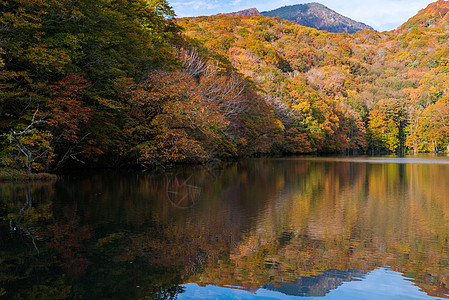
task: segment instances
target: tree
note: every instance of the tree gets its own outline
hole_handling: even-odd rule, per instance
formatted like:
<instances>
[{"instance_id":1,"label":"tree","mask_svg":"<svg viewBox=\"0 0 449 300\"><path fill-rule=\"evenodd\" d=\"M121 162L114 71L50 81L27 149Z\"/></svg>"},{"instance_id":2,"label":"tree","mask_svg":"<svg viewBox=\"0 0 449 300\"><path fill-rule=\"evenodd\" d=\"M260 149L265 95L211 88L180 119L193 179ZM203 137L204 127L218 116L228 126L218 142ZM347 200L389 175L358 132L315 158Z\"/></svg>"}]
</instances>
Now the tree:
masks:
<instances>
[{"instance_id":1,"label":"tree","mask_svg":"<svg viewBox=\"0 0 449 300\"><path fill-rule=\"evenodd\" d=\"M397 138L399 142L398 147L400 151L405 151L406 135L405 130L408 125L409 121L409 117L407 109L408 104L406 100L402 99L389 98L387 99L382 99L373 106L384 114L387 119L392 120L397 128L398 134Z\"/></svg>"},{"instance_id":2,"label":"tree","mask_svg":"<svg viewBox=\"0 0 449 300\"><path fill-rule=\"evenodd\" d=\"M398 148L399 144L399 140L398 136L399 130L397 126L393 120L388 118L384 113L379 110L374 110L370 112L369 117L367 132L368 136L369 144L373 151L380 151L385 150L393 152Z\"/></svg>"},{"instance_id":3,"label":"tree","mask_svg":"<svg viewBox=\"0 0 449 300\"><path fill-rule=\"evenodd\" d=\"M131 84L125 92L123 96L129 99L130 110L129 114L132 118L133 125L124 134L130 138L126 141L133 145L131 151L137 151L139 156L139 163L146 165L158 164L186 160L203 161L209 159L215 151L223 132L228 124L216 103L210 101L202 94L200 89L191 76L182 72L175 72L159 71L150 73L148 79L138 84Z\"/></svg>"},{"instance_id":4,"label":"tree","mask_svg":"<svg viewBox=\"0 0 449 300\"><path fill-rule=\"evenodd\" d=\"M448 99L443 99L432 105L424 110L419 119L418 130L418 144L420 149L425 151L438 152L441 150L447 150L449 146L449 106Z\"/></svg>"},{"instance_id":5,"label":"tree","mask_svg":"<svg viewBox=\"0 0 449 300\"><path fill-rule=\"evenodd\" d=\"M342 128L346 133L347 138L349 143L348 149L359 151L366 151L367 147L366 133L366 129L365 124L359 113L353 110L349 109L350 110L343 110L343 123Z\"/></svg>"},{"instance_id":6,"label":"tree","mask_svg":"<svg viewBox=\"0 0 449 300\"><path fill-rule=\"evenodd\" d=\"M78 160L77 155L82 154L78 150L81 142L86 138L82 134L91 116L91 109L83 105L82 97L85 92L92 84L85 79L83 74L67 74L64 78L56 83L53 88L57 96L52 99L46 106L47 113L46 122L52 136L50 142L51 152L48 156L47 163L47 170L51 169L53 171L58 169L70 158ZM54 168L50 168L51 163L56 160ZM59 154L59 158L54 157Z\"/></svg>"},{"instance_id":7,"label":"tree","mask_svg":"<svg viewBox=\"0 0 449 300\"><path fill-rule=\"evenodd\" d=\"M25 165L27 174L30 174L35 166L37 161L48 155L50 149L49 145L48 140L51 135L50 133L37 130L36 125L43 122L42 120L36 120L36 116L40 108L37 108L32 117L30 124L26 128L22 129L10 129L9 136L9 141L11 145L13 139L17 144L18 149L23 156L25 156ZM15 147L10 150L9 154L14 151Z\"/></svg>"},{"instance_id":8,"label":"tree","mask_svg":"<svg viewBox=\"0 0 449 300\"><path fill-rule=\"evenodd\" d=\"M286 133L284 149L289 153L299 154L304 153L308 153L312 152L312 148L309 140L306 133L300 133L297 128L293 127L284 132Z\"/></svg>"}]
</instances>

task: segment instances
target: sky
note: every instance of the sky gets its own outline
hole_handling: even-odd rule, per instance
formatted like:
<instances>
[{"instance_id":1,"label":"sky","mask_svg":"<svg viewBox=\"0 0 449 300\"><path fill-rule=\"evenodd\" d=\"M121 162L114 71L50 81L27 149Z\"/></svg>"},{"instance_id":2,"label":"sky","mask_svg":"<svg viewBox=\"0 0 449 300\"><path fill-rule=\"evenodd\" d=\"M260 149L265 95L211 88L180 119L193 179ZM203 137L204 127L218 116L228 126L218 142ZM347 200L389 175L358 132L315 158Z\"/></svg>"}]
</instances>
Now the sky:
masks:
<instances>
[{"instance_id":1,"label":"sky","mask_svg":"<svg viewBox=\"0 0 449 300\"><path fill-rule=\"evenodd\" d=\"M283 6L308 3L313 2L318 2L343 15L355 20L371 26L378 31L386 31L394 29L406 22L411 17L415 15L420 10L436 0L365 0L361 1L355 0L311 0L307 1L297 0L183 0L168 0L178 17L189 17L209 15L232 12L254 7L261 11L272 10Z\"/></svg>"}]
</instances>

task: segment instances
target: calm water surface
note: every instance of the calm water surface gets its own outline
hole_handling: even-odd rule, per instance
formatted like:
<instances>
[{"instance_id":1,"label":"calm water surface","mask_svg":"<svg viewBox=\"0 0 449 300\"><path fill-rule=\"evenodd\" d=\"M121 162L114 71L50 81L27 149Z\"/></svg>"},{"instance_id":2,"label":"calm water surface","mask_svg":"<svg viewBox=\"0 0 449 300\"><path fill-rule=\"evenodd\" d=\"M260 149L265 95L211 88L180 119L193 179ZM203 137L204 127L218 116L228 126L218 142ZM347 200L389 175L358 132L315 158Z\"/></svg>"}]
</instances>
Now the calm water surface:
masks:
<instances>
[{"instance_id":1,"label":"calm water surface","mask_svg":"<svg viewBox=\"0 0 449 300\"><path fill-rule=\"evenodd\" d=\"M362 157L262 159L247 160L215 167L190 166L176 167L165 173L133 172L80 173L63 176L55 183L0 183L0 298L11 299L302 299L449 299L449 157L420 156L407 158L383 157Z\"/></svg>"}]
</instances>

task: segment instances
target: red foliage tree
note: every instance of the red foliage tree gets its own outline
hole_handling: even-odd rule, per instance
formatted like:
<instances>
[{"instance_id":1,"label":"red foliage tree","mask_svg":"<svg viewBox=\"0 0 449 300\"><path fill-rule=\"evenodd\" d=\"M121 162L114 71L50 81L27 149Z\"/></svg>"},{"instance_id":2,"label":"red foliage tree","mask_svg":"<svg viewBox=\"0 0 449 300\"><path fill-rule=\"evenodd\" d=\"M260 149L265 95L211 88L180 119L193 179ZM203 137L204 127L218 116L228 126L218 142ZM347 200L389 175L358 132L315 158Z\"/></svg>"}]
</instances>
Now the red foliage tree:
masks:
<instances>
[{"instance_id":1,"label":"red foliage tree","mask_svg":"<svg viewBox=\"0 0 449 300\"><path fill-rule=\"evenodd\" d=\"M52 152L48 159L47 170L50 166L51 162L56 161L53 169L58 169L70 158L78 160L80 142L87 137L82 135L83 130L89 120L91 113L91 109L85 106L82 98L85 92L92 84L85 79L83 74L70 73L66 75L63 79L59 81L53 86L53 90L56 92L56 96L46 105L47 115L46 122L50 130L52 137L50 144Z\"/></svg>"}]
</instances>

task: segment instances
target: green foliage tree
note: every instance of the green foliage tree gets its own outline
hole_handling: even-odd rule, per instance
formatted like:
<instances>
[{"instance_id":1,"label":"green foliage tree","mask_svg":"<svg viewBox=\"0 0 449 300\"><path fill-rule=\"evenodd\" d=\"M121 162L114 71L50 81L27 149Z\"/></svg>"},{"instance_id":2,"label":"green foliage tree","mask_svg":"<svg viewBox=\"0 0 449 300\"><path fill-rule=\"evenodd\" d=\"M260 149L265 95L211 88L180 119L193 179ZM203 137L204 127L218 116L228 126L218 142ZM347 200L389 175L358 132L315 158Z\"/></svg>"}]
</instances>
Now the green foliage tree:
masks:
<instances>
[{"instance_id":1,"label":"green foliage tree","mask_svg":"<svg viewBox=\"0 0 449 300\"><path fill-rule=\"evenodd\" d=\"M369 144L373 152L378 151L390 151L394 152L398 148L399 144L399 130L397 126L393 120L388 118L382 111L378 110L374 110L370 112L367 131Z\"/></svg>"},{"instance_id":2,"label":"green foliage tree","mask_svg":"<svg viewBox=\"0 0 449 300\"><path fill-rule=\"evenodd\" d=\"M407 101L400 99L388 98L390 99L383 99L376 103L374 107L379 110L384 114L386 119L393 121L397 130L398 137L397 135L396 139L398 140L399 144L397 149L402 152L405 152L406 135L405 131L408 125L409 119L407 108ZM391 131L388 135L392 134ZM392 139L390 137L386 139Z\"/></svg>"},{"instance_id":3,"label":"green foliage tree","mask_svg":"<svg viewBox=\"0 0 449 300\"><path fill-rule=\"evenodd\" d=\"M443 99L425 109L421 115L418 127L418 144L421 150L438 153L437 152L448 150L449 144L449 106L448 99Z\"/></svg>"}]
</instances>

